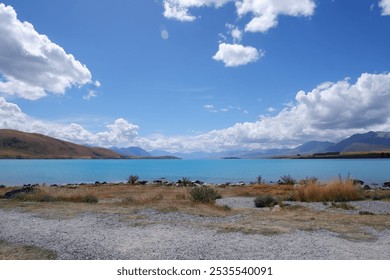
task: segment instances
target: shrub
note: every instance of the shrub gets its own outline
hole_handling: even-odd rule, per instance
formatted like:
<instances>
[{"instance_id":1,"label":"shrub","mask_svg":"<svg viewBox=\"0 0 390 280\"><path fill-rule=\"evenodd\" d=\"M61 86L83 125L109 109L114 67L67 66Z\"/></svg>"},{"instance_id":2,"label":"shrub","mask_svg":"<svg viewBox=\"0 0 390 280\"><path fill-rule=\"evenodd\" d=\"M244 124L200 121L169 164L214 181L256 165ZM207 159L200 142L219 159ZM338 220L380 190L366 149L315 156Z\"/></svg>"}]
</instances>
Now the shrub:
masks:
<instances>
[{"instance_id":1,"label":"shrub","mask_svg":"<svg viewBox=\"0 0 390 280\"><path fill-rule=\"evenodd\" d=\"M128 178L128 184L135 185L139 178L137 175L130 175Z\"/></svg>"},{"instance_id":2,"label":"shrub","mask_svg":"<svg viewBox=\"0 0 390 280\"><path fill-rule=\"evenodd\" d=\"M258 196L254 201L255 205L257 208L272 207L276 205L278 203L276 199L273 197L269 195L265 195L267 196Z\"/></svg>"},{"instance_id":3,"label":"shrub","mask_svg":"<svg viewBox=\"0 0 390 280\"><path fill-rule=\"evenodd\" d=\"M291 176L290 175L286 175L281 177L280 176L279 184L288 185L292 185L296 184L296 180Z\"/></svg>"},{"instance_id":4,"label":"shrub","mask_svg":"<svg viewBox=\"0 0 390 280\"><path fill-rule=\"evenodd\" d=\"M211 188L206 186L201 186L203 187L196 187L192 189L191 188L190 194L193 201L198 202L206 203L215 202L216 198L217 199L222 197L218 194L218 192Z\"/></svg>"},{"instance_id":5,"label":"shrub","mask_svg":"<svg viewBox=\"0 0 390 280\"><path fill-rule=\"evenodd\" d=\"M190 186L192 186L193 185L191 180L190 179L186 177L182 177L182 178L183 179L179 180L179 184L185 187Z\"/></svg>"}]
</instances>

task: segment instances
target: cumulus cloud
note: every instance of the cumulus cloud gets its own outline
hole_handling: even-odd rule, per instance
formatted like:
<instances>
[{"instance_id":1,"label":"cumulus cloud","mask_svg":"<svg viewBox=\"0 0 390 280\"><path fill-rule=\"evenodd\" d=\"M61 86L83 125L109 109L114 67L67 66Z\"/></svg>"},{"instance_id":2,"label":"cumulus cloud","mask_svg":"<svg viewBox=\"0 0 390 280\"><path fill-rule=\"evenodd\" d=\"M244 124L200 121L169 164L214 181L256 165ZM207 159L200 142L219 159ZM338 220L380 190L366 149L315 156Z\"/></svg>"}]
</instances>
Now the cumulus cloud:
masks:
<instances>
[{"instance_id":1,"label":"cumulus cloud","mask_svg":"<svg viewBox=\"0 0 390 280\"><path fill-rule=\"evenodd\" d=\"M390 106L390 73L380 74L373 74L363 73L354 84L344 80L333 83L329 82L321 84L309 92L300 91L296 94L295 101L292 105L287 106L275 116L261 116L258 121L252 122L238 123L226 129L216 130L190 137L168 137L160 136L155 139L145 139L137 138L138 143L143 144L145 148L154 149L164 149L172 151L194 151L198 150L209 151L220 151L228 149L241 148L262 149L291 146L295 146L311 140L318 140L337 141L353 134L366 132L370 130L379 131L390 131L390 117L388 113Z\"/></svg>"},{"instance_id":2,"label":"cumulus cloud","mask_svg":"<svg viewBox=\"0 0 390 280\"><path fill-rule=\"evenodd\" d=\"M380 13L384 16L390 16L390 0L380 0L379 5L379 6L382 10L382 13Z\"/></svg>"},{"instance_id":3,"label":"cumulus cloud","mask_svg":"<svg viewBox=\"0 0 390 280\"><path fill-rule=\"evenodd\" d=\"M226 24L226 26L228 29L228 33L232 36L233 42L234 43L240 43L241 41L243 36L243 32L236 26L232 24Z\"/></svg>"},{"instance_id":4,"label":"cumulus cloud","mask_svg":"<svg viewBox=\"0 0 390 280\"><path fill-rule=\"evenodd\" d=\"M87 67L76 60L72 54L67 54L63 48L50 41L48 37L38 33L30 23L19 21L15 10L10 6L6 6L0 2L0 92L6 94L13 95L32 100L36 100L48 94L46 93L63 94L66 89L74 85L84 85L91 82L91 74Z\"/></svg>"},{"instance_id":5,"label":"cumulus cloud","mask_svg":"<svg viewBox=\"0 0 390 280\"><path fill-rule=\"evenodd\" d=\"M175 19L181 21L193 21L197 18L188 12L190 8L196 8L208 6L220 7L232 0L164 0L163 5L164 3L164 15L166 18Z\"/></svg>"},{"instance_id":6,"label":"cumulus cloud","mask_svg":"<svg viewBox=\"0 0 390 280\"><path fill-rule=\"evenodd\" d=\"M212 58L217 61L222 61L226 67L234 67L242 65L245 65L249 63L254 62L261 58L264 54L264 52L253 47L249 46L244 46L240 44L235 44L219 43L219 49L215 55Z\"/></svg>"},{"instance_id":7,"label":"cumulus cloud","mask_svg":"<svg viewBox=\"0 0 390 280\"><path fill-rule=\"evenodd\" d=\"M75 123L66 124L41 120L32 117L22 112L19 106L13 103L7 102L4 97L0 97L0 128L5 129L13 129L22 131L39 133L61 139L77 143L90 145L107 147L112 146L130 146L134 144L134 140L138 135L139 127L136 125L129 122L122 118L117 119L113 123L106 126L106 131L104 131L93 133L87 130L80 125Z\"/></svg>"},{"instance_id":8,"label":"cumulus cloud","mask_svg":"<svg viewBox=\"0 0 390 280\"><path fill-rule=\"evenodd\" d=\"M224 146L228 143L235 146L246 145L256 147L268 147L276 145L297 144L304 142L308 139L333 140L348 136L354 133L370 130L390 130L390 117L388 113L390 106L390 74L372 74L363 73L353 85L347 80L340 81L335 83L324 83L307 93L303 91L297 93L294 106L287 107L275 116L263 116L256 122L239 123L227 129L213 131L203 136L221 140L219 145Z\"/></svg>"},{"instance_id":9,"label":"cumulus cloud","mask_svg":"<svg viewBox=\"0 0 390 280\"><path fill-rule=\"evenodd\" d=\"M241 0L236 2L236 6L237 12L239 16L243 16L248 13L252 14L253 17L249 23L245 26L245 31L254 32L265 32L274 27L278 24L278 19L277 21L279 15L295 16L309 16L313 15L315 7L314 1L310 0L281 0L277 1L269 0Z\"/></svg>"},{"instance_id":10,"label":"cumulus cloud","mask_svg":"<svg viewBox=\"0 0 390 280\"><path fill-rule=\"evenodd\" d=\"M377 131L390 131L390 117L388 113L390 106L390 73L376 74L364 73L353 83L346 79L338 82L327 82L319 85L309 92L299 91L296 95L295 100L274 116L264 115L254 122L238 123L225 129L215 130L197 135L168 137L163 135L158 135L150 137L140 137L138 133L139 127L121 118L106 126L106 130L95 133L90 132L78 124L73 123L69 124L54 123L35 119L27 115L15 104L8 102L0 96L0 128L8 128L31 132L35 132L79 143L102 146L139 146L149 150L160 149L173 152L184 151L220 151L235 148L263 149L298 145L310 140L319 140L336 141L356 133L362 133L370 130ZM214 105L205 105L204 109L217 110Z\"/></svg>"},{"instance_id":11,"label":"cumulus cloud","mask_svg":"<svg viewBox=\"0 0 390 280\"><path fill-rule=\"evenodd\" d=\"M221 33L218 35L223 39L220 41L219 50L212 59L224 62L225 66L232 67L246 64L255 61L261 57L263 53L250 46L246 47L240 44L243 37L243 32L265 32L278 25L278 16L292 16L296 17L303 16L309 16L313 15L316 6L314 0L218 0L164 0L164 17L171 19L175 19L181 21L193 21L197 18L189 13L190 8L209 7L220 7L229 2L234 2L237 14L240 19L249 14L253 17L243 28L230 24L225 24L228 29L227 33L232 37L233 44L226 44L227 37Z\"/></svg>"}]
</instances>

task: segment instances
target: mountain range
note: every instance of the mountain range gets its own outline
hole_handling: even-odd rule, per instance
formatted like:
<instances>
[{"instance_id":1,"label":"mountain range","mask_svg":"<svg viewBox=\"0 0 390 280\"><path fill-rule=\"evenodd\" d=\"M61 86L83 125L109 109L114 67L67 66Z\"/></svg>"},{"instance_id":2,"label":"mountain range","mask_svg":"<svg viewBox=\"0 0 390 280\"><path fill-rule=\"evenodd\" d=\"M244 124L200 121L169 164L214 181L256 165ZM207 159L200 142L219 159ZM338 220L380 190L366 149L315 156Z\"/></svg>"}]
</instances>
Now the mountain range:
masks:
<instances>
[{"instance_id":1,"label":"mountain range","mask_svg":"<svg viewBox=\"0 0 390 280\"><path fill-rule=\"evenodd\" d=\"M305 155L307 156L319 153L358 153L381 152L383 151L390 152L390 132L375 132L371 131L363 134L355 134L336 143L325 141L310 141L291 149L289 148L257 150L241 150L227 151L216 153L197 152L191 153L171 153L159 150L148 152L152 155L160 155L162 154L176 156L181 158L194 159L242 158L247 159L294 156L301 155Z\"/></svg>"},{"instance_id":2,"label":"mountain range","mask_svg":"<svg viewBox=\"0 0 390 280\"><path fill-rule=\"evenodd\" d=\"M74 158L96 159L111 158L109 159L132 158L148 158L169 159L173 158L200 159L239 158L247 159L281 157L290 157L301 156L308 157L314 154L323 154L354 153L358 157L360 153L386 152L386 154L390 154L390 132L371 132L360 134L355 134L337 143L322 141L310 141L291 149L287 148L277 149L255 150L246 150L244 149L210 153L204 152L182 153L172 153L161 150L147 151L139 147L133 147L121 148L113 147L109 149L96 147L89 147L72 143L36 133L27 133L14 130L0 129L0 158Z\"/></svg>"}]
</instances>

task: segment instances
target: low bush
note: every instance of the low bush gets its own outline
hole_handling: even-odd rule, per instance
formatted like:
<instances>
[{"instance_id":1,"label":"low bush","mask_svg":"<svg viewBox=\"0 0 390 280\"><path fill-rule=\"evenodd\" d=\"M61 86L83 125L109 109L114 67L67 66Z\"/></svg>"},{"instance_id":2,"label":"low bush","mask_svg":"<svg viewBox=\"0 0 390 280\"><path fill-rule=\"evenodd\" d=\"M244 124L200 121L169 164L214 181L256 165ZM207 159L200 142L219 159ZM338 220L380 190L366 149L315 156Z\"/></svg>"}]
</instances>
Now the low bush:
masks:
<instances>
[{"instance_id":1,"label":"low bush","mask_svg":"<svg viewBox=\"0 0 390 280\"><path fill-rule=\"evenodd\" d=\"M190 195L193 201L198 202L206 203L215 202L216 199L221 198L217 191L211 188L206 186L201 186L203 187L195 187L190 190Z\"/></svg>"},{"instance_id":2,"label":"low bush","mask_svg":"<svg viewBox=\"0 0 390 280\"><path fill-rule=\"evenodd\" d=\"M181 186L188 187L194 186L193 185L192 181L188 178L186 177L182 177L182 179L177 181L179 182L177 183Z\"/></svg>"},{"instance_id":3,"label":"low bush","mask_svg":"<svg viewBox=\"0 0 390 280\"><path fill-rule=\"evenodd\" d=\"M296 184L296 180L291 176L290 175L286 175L281 177L280 176L279 184L286 185L292 185Z\"/></svg>"},{"instance_id":4,"label":"low bush","mask_svg":"<svg viewBox=\"0 0 390 280\"><path fill-rule=\"evenodd\" d=\"M128 178L128 184L135 185L139 179L140 178L136 175L130 175Z\"/></svg>"},{"instance_id":5,"label":"low bush","mask_svg":"<svg viewBox=\"0 0 390 280\"><path fill-rule=\"evenodd\" d=\"M278 202L275 198L269 195L264 195L266 196L258 196L254 201L256 207L258 208L271 207L272 207L279 203Z\"/></svg>"}]
</instances>

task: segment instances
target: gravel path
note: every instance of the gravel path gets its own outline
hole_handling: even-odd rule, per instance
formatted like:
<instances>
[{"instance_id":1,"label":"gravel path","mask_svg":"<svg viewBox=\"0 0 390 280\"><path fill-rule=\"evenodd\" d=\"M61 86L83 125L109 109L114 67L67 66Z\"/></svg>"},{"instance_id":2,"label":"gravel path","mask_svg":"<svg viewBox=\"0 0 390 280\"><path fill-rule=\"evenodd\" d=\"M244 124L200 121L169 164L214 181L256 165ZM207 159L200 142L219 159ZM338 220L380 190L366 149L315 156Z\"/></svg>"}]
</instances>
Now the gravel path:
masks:
<instances>
[{"instance_id":1,"label":"gravel path","mask_svg":"<svg viewBox=\"0 0 390 280\"><path fill-rule=\"evenodd\" d=\"M390 259L390 231L372 232L376 237L375 241L351 241L339 238L337 234L327 231L296 231L292 233L272 235L246 234L239 232L223 233L204 224L210 223L218 223L229 222L241 219L240 215L221 218L215 217L202 217L179 213L163 213L152 210L145 210L137 213L144 218L140 220L123 221L123 216L107 214L86 213L70 219L47 219L39 217L32 213L0 209L0 238L11 243L33 245L55 251L60 259L197 259L328 259Z\"/></svg>"}]
</instances>

